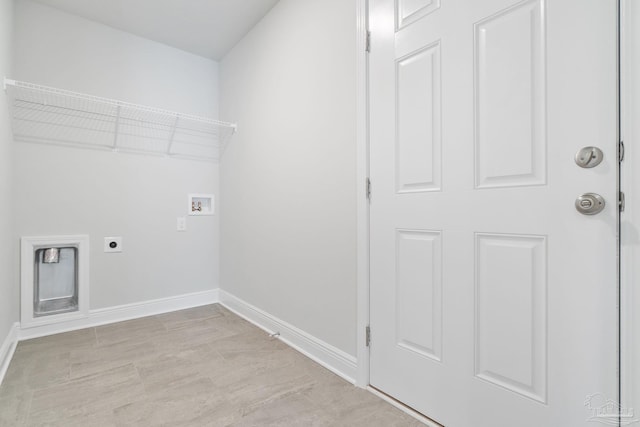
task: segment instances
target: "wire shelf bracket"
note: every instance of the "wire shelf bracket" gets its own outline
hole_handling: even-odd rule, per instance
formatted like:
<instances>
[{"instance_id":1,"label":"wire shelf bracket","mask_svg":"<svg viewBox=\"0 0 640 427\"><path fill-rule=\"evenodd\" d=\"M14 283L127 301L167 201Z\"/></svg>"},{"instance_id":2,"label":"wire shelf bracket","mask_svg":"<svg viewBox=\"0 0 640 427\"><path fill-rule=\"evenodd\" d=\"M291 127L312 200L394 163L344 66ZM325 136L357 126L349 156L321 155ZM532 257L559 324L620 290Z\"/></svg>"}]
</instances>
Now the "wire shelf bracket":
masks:
<instances>
[{"instance_id":1,"label":"wire shelf bracket","mask_svg":"<svg viewBox=\"0 0 640 427\"><path fill-rule=\"evenodd\" d=\"M34 84L4 78L3 87L8 96L14 138L19 141L93 149L156 155L197 160L218 161L237 128L236 124L216 120L211 118L181 113Z\"/></svg>"}]
</instances>

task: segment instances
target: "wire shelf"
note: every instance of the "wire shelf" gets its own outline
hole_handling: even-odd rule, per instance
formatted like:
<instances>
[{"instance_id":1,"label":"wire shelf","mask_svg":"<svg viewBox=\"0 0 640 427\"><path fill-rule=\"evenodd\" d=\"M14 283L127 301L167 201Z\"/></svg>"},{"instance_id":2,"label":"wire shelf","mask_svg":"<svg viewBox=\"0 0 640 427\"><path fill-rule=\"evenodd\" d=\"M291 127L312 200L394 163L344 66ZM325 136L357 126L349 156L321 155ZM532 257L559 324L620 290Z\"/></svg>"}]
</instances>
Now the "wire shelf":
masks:
<instances>
[{"instance_id":1,"label":"wire shelf","mask_svg":"<svg viewBox=\"0 0 640 427\"><path fill-rule=\"evenodd\" d=\"M227 144L237 128L235 124L189 114L185 114L38 85L4 78L4 87L8 94L14 138L20 141L157 155L200 160L216 161L221 157Z\"/></svg>"}]
</instances>

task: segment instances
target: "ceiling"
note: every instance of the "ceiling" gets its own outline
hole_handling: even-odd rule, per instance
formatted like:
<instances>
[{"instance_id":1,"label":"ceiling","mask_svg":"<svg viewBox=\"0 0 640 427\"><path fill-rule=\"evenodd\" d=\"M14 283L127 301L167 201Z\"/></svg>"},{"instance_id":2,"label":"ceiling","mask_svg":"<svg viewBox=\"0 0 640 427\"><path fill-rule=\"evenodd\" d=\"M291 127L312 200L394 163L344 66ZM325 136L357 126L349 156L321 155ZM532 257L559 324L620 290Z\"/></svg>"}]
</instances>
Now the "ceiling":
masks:
<instances>
[{"instance_id":1,"label":"ceiling","mask_svg":"<svg viewBox=\"0 0 640 427\"><path fill-rule=\"evenodd\" d=\"M279 0L37 0L38 2L93 21L205 57L216 60L221 59Z\"/></svg>"}]
</instances>

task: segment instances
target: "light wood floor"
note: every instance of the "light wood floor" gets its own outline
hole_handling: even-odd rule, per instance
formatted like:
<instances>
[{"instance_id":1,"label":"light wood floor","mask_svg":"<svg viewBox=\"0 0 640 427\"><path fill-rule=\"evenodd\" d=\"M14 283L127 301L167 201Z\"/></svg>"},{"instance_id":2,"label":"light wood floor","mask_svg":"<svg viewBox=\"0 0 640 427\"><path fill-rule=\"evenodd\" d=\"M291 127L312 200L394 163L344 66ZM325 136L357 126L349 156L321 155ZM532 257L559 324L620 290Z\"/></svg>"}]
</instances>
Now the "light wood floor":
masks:
<instances>
[{"instance_id":1,"label":"light wood floor","mask_svg":"<svg viewBox=\"0 0 640 427\"><path fill-rule=\"evenodd\" d=\"M198 308L20 342L0 390L0 426L11 426L176 426L418 426L423 425L366 391L356 388L284 344L217 304Z\"/></svg>"}]
</instances>

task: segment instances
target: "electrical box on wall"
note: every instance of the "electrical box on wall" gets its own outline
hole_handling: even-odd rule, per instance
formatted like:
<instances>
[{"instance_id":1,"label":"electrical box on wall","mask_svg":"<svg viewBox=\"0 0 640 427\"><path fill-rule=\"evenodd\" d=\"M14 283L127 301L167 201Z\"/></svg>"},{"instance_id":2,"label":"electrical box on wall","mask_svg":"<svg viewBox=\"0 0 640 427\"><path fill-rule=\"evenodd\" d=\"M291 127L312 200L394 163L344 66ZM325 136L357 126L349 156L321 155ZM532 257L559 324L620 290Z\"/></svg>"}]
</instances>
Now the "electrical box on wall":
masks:
<instances>
[{"instance_id":1,"label":"electrical box on wall","mask_svg":"<svg viewBox=\"0 0 640 427\"><path fill-rule=\"evenodd\" d=\"M105 237L104 240L104 252L107 253L118 253L122 252L122 237Z\"/></svg>"},{"instance_id":2,"label":"electrical box on wall","mask_svg":"<svg viewBox=\"0 0 640 427\"><path fill-rule=\"evenodd\" d=\"M190 194L188 198L188 214L193 216L202 215L214 215L214 194Z\"/></svg>"}]
</instances>

